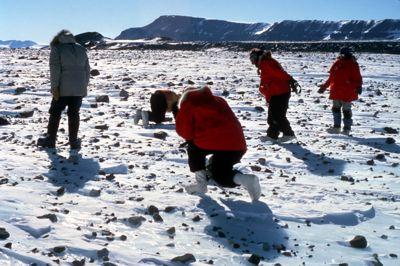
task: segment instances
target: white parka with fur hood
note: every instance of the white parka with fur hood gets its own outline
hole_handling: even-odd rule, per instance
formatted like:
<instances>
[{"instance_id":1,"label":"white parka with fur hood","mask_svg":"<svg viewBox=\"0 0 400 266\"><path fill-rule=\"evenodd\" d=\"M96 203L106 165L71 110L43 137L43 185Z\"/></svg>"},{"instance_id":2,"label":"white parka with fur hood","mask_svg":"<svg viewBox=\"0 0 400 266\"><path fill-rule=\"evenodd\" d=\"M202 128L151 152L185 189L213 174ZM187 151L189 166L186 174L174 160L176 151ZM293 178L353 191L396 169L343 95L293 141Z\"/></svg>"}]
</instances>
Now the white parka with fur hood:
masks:
<instances>
[{"instance_id":1,"label":"white parka with fur hood","mask_svg":"<svg viewBox=\"0 0 400 266\"><path fill-rule=\"evenodd\" d=\"M83 97L87 95L87 87L89 82L90 72L90 68L86 51L87 50L76 42L74 36L68 31L61 31L53 40L51 44L50 61L50 71L51 91L54 92L58 89L60 97L67 96L79 96Z\"/></svg>"}]
</instances>

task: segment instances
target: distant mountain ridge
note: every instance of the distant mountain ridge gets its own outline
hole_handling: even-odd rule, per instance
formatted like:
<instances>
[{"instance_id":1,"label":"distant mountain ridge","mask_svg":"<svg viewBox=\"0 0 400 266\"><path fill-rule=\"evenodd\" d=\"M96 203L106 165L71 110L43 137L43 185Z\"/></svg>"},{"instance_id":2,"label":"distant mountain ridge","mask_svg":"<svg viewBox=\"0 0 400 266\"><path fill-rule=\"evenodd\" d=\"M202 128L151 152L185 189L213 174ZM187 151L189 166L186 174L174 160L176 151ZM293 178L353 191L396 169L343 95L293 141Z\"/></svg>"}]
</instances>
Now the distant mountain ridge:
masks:
<instances>
[{"instance_id":1,"label":"distant mountain ridge","mask_svg":"<svg viewBox=\"0 0 400 266\"><path fill-rule=\"evenodd\" d=\"M166 37L178 41L206 41L210 42L227 41L245 41L253 39L257 34L259 32L269 27L269 23L239 23L220 20L209 19L184 16L162 16L145 27L132 28L122 31L120 35L115 38L118 39L140 39L160 37Z\"/></svg>"},{"instance_id":2,"label":"distant mountain ridge","mask_svg":"<svg viewBox=\"0 0 400 266\"><path fill-rule=\"evenodd\" d=\"M38 44L34 42L29 40L22 41L18 40L8 40L4 41L0 40L0 48L25 48L30 47L36 45Z\"/></svg>"},{"instance_id":3,"label":"distant mountain ridge","mask_svg":"<svg viewBox=\"0 0 400 266\"><path fill-rule=\"evenodd\" d=\"M241 23L210 19L182 16L161 16L151 23L143 27L131 28L123 31L115 39L120 40L124 39L128 40L148 38L163 37L171 38L176 41L201 41L210 42L233 41L304 41L343 40L400 40L400 20L389 19L364 21L360 20L338 21L302 20L297 21L291 20L286 20L272 24L264 23Z\"/></svg>"}]
</instances>

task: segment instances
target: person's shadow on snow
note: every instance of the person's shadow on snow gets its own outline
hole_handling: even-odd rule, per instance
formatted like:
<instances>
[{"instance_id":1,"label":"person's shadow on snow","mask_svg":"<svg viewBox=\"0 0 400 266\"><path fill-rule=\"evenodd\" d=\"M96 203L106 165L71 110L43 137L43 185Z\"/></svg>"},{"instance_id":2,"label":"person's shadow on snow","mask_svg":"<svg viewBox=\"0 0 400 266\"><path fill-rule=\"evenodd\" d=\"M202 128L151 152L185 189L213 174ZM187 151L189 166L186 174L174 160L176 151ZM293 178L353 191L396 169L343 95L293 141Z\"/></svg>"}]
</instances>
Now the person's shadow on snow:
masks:
<instances>
[{"instance_id":1,"label":"person's shadow on snow","mask_svg":"<svg viewBox=\"0 0 400 266\"><path fill-rule=\"evenodd\" d=\"M290 143L282 143L280 145L292 153L294 157L298 159L303 161L307 167L308 170L314 174L323 176L336 175L340 175L343 173L346 162L345 160L337 159L329 157L325 155L316 154L304 147L298 144Z\"/></svg>"},{"instance_id":2,"label":"person's shadow on snow","mask_svg":"<svg viewBox=\"0 0 400 266\"><path fill-rule=\"evenodd\" d=\"M386 143L387 138L378 138L380 137L372 138L364 138L356 137L352 137L350 138L354 140L359 144L367 146L387 152L400 154L400 146L394 143L390 144Z\"/></svg>"},{"instance_id":3,"label":"person's shadow on snow","mask_svg":"<svg viewBox=\"0 0 400 266\"><path fill-rule=\"evenodd\" d=\"M215 200L208 196L203 196L199 203L198 207L204 210L212 223L205 228L205 233L211 236L222 245L228 248L232 251L239 254L256 254L265 259L271 260L281 255L279 252L287 247L287 235L285 231L275 220L271 210L264 202L259 201L251 203L240 200L235 200L229 199L227 200L221 199L221 204Z\"/></svg>"},{"instance_id":4,"label":"person's shadow on snow","mask_svg":"<svg viewBox=\"0 0 400 266\"><path fill-rule=\"evenodd\" d=\"M57 186L63 187L65 190L65 192L71 193L75 193L84 187L85 183L89 181L94 179L98 174L100 167L99 163L92 158L82 158L80 154L77 156L76 161L72 161L65 157L57 153L55 150L47 149L46 152L50 160L51 164L48 173L44 174L48 179L48 181Z\"/></svg>"}]
</instances>

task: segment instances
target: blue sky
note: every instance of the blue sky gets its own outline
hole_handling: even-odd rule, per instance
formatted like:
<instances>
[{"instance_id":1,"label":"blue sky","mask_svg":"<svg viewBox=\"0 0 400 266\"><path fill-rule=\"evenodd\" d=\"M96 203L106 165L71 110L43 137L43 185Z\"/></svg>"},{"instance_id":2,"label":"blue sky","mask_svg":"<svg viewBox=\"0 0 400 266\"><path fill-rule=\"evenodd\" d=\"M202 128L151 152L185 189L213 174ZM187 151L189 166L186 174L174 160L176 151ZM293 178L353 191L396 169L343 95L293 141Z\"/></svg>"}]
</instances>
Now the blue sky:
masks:
<instances>
[{"instance_id":1,"label":"blue sky","mask_svg":"<svg viewBox=\"0 0 400 266\"><path fill-rule=\"evenodd\" d=\"M393 18L391 19L400 19L400 0L265 0L0 0L0 40L15 39L23 40L28 39L41 43L47 43L59 30L64 28L69 29L76 34L88 31L97 31L108 37L116 37L122 30L132 27L139 27L148 24L161 15L184 15L242 22L277 22L287 19L294 20L307 19L330 20L341 20L356 19L363 20Z\"/></svg>"}]
</instances>

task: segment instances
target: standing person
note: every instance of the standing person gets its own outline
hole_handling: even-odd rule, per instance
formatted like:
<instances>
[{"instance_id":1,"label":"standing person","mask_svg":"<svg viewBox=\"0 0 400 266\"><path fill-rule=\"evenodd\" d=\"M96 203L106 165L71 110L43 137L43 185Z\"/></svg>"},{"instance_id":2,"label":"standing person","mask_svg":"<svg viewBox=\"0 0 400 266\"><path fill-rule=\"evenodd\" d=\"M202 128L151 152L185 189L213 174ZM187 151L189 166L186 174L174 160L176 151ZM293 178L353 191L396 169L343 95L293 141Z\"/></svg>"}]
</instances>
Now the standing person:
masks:
<instances>
[{"instance_id":1,"label":"standing person","mask_svg":"<svg viewBox=\"0 0 400 266\"><path fill-rule=\"evenodd\" d=\"M87 96L87 87L89 82L90 68L86 49L80 45L76 43L75 39L72 33L67 30L62 30L55 36L50 44L51 49L50 56L50 70L51 92L53 97L49 111L50 116L47 128L47 136L38 140L38 146L50 148L55 148L58 128L63 110L68 106L67 116L68 114L69 143L71 149L81 149L81 142L78 138L79 123L80 121L79 113L83 97Z\"/></svg>"},{"instance_id":2,"label":"standing person","mask_svg":"<svg viewBox=\"0 0 400 266\"><path fill-rule=\"evenodd\" d=\"M257 176L250 174L243 174L232 168L237 163L239 163L247 148L242 128L240 123L225 100L218 96L214 96L208 86L201 89L188 89L182 96L180 103L180 108L176 120L176 130L178 134L188 142L188 161L191 172L195 173L196 184L190 185L186 187L187 193L203 193L207 192L207 181L210 177L219 185L223 187L235 187L242 184L248 191L252 200L254 201L259 199L261 192L259 181ZM206 155L211 155L209 167L212 176L207 176L206 165Z\"/></svg>"},{"instance_id":3,"label":"standing person","mask_svg":"<svg viewBox=\"0 0 400 266\"><path fill-rule=\"evenodd\" d=\"M333 100L332 110L333 116L333 127L328 129L328 133L340 133L342 120L341 111L343 112L343 128L342 133L348 135L350 132L353 121L352 119L351 102L358 99L358 95L362 93L362 79L359 66L355 57L353 56L351 48L347 47L341 47L339 56L330 69L329 73L329 77L326 82L319 86L318 92L323 93L330 86L330 94L329 99Z\"/></svg>"},{"instance_id":4,"label":"standing person","mask_svg":"<svg viewBox=\"0 0 400 266\"><path fill-rule=\"evenodd\" d=\"M134 120L134 124L138 124L138 122L142 119L144 128L149 125L149 121L152 121L158 124L166 121L166 112L172 112L175 119L178 112L178 103L180 95L172 91L167 89L162 90L157 90L151 95L150 100L151 111L147 111L138 109L136 112Z\"/></svg>"},{"instance_id":5,"label":"standing person","mask_svg":"<svg viewBox=\"0 0 400 266\"><path fill-rule=\"evenodd\" d=\"M272 58L271 52L256 48L253 48L250 54L251 63L257 67L257 71L260 76L261 81L260 82L259 90L264 96L267 102L268 108L268 116L267 121L269 126L266 139L272 141L277 141L281 131L284 135L278 141L285 142L295 139L295 135L286 116L287 111L291 94L291 87L295 90L298 84L282 67L279 62Z\"/></svg>"}]
</instances>

